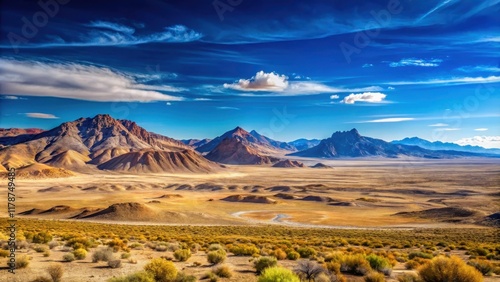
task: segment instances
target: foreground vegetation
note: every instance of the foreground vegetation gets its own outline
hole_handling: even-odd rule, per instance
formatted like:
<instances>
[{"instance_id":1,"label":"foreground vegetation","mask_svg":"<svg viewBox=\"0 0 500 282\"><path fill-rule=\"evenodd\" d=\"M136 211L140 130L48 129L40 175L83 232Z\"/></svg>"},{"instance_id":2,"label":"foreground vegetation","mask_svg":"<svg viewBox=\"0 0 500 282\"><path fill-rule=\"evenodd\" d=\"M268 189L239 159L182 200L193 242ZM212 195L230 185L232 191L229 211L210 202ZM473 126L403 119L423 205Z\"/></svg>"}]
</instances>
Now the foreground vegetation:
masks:
<instances>
[{"instance_id":1,"label":"foreground vegetation","mask_svg":"<svg viewBox=\"0 0 500 282\"><path fill-rule=\"evenodd\" d=\"M131 250L146 249L159 253L168 252L172 255L151 259L140 272L132 273L126 276L111 278L112 282L133 281L195 281L199 278L208 281L217 281L222 278L230 278L235 274L230 265L224 264L229 256L247 256L255 271L257 281L346 281L346 277L353 276L364 277L364 281L382 281L391 276L401 281L482 281L483 276L500 275L500 249L498 229L454 229L370 230L313 229L270 226L153 226L106 224L70 221L51 221L28 219L18 219L18 248L31 249L48 257L56 246L62 248L67 252L62 259L68 263L90 257L94 263L106 262L109 268L122 268L122 263L137 263L131 255ZM204 252L211 270L202 277L195 277L178 270L172 262L184 262L198 252ZM58 264L47 265L47 275L35 281L62 281L62 270ZM404 264L410 272L396 276L392 275L392 269L397 264ZM5 233L0 235L1 244L0 257L7 257L7 237ZM18 268L29 268L29 257L18 257ZM283 261L296 261L293 268L288 269L282 266ZM1 219L0 224L8 225L6 219Z\"/></svg>"}]
</instances>

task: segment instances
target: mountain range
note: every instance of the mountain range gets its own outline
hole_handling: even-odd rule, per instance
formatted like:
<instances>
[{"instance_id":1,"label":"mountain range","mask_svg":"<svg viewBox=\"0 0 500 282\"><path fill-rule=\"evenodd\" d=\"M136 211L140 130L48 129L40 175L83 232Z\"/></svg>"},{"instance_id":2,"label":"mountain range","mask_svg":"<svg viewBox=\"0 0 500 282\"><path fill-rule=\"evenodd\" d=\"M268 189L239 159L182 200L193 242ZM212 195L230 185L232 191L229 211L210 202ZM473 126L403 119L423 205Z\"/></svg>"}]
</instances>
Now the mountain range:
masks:
<instances>
[{"instance_id":1,"label":"mountain range","mask_svg":"<svg viewBox=\"0 0 500 282\"><path fill-rule=\"evenodd\" d=\"M431 150L449 150L469 152L475 153L492 154L500 154L500 149L487 149L479 146L475 146L467 145L463 146L458 144L438 141L432 142L416 137L412 137L408 138L405 138L401 140L395 140L390 143L396 144L411 145Z\"/></svg>"},{"instance_id":2,"label":"mountain range","mask_svg":"<svg viewBox=\"0 0 500 282\"><path fill-rule=\"evenodd\" d=\"M431 143L422 139L410 138L399 141L389 142L360 135L356 129L343 132L336 132L329 138L322 140L314 140L300 139L289 143L273 140L255 131L247 131L239 126L213 139L179 141L165 136L147 131L132 121L115 119L108 115L98 115L92 118L81 118L71 122L66 122L50 130L32 129L0 129L0 172L13 167L33 173L43 169L45 175L69 174L73 171L81 172L99 170L104 170L139 173L184 172L209 173L223 168L220 164L241 165L256 165L273 164L277 167L301 167L304 166L289 160L284 156L333 159L347 157L377 157L394 158L402 156L425 158L496 157L495 151L477 147L470 148L448 143ZM432 150L425 147L432 146L440 150ZM477 150L469 153L463 150Z\"/></svg>"}]
</instances>

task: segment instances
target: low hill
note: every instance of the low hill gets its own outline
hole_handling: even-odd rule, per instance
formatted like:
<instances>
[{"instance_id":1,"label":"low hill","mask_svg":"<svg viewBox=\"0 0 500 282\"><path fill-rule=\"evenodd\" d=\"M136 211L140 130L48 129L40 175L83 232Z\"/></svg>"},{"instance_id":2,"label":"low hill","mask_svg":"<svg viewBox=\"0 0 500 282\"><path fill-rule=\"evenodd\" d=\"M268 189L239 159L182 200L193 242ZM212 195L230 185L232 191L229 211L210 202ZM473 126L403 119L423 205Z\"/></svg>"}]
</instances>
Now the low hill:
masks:
<instances>
[{"instance_id":1,"label":"low hill","mask_svg":"<svg viewBox=\"0 0 500 282\"><path fill-rule=\"evenodd\" d=\"M286 168L292 168L305 167L305 165L303 163L296 161L285 159L287 160L284 160L280 161L273 165L273 167Z\"/></svg>"}]
</instances>

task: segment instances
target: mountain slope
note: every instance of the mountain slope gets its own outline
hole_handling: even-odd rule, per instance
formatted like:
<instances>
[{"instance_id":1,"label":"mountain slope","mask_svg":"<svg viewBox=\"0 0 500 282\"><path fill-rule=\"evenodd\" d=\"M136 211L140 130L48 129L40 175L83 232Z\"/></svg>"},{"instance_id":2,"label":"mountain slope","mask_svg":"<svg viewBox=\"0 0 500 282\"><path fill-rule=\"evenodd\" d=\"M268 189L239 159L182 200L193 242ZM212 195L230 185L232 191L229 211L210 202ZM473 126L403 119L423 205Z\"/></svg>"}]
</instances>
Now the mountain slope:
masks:
<instances>
[{"instance_id":1,"label":"mountain slope","mask_svg":"<svg viewBox=\"0 0 500 282\"><path fill-rule=\"evenodd\" d=\"M318 145L319 144L321 140L315 139L307 139L301 138L303 139L298 139L294 141L287 143L296 148L296 150L301 151L311 148Z\"/></svg>"},{"instance_id":2,"label":"mountain slope","mask_svg":"<svg viewBox=\"0 0 500 282\"><path fill-rule=\"evenodd\" d=\"M277 159L269 156L263 155L256 149L251 147L246 141L238 138L226 138L216 147L209 153L206 156L207 159L217 162L227 164L239 164L243 165L262 164L268 164L278 160Z\"/></svg>"},{"instance_id":3,"label":"mountain slope","mask_svg":"<svg viewBox=\"0 0 500 282\"><path fill-rule=\"evenodd\" d=\"M260 144L267 146L285 150L292 151L296 151L297 149L293 146L285 142L282 142L271 139L265 136L260 134L254 130L253 129L250 133L250 135L251 135L257 139Z\"/></svg>"}]
</instances>

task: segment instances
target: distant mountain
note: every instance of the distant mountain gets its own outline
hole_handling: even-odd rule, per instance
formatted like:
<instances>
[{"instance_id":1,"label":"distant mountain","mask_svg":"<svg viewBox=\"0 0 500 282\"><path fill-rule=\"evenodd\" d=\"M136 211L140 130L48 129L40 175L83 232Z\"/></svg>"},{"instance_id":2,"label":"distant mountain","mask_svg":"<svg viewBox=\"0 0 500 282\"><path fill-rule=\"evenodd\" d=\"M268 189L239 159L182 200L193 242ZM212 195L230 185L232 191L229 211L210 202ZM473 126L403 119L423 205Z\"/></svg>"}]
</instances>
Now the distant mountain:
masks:
<instances>
[{"instance_id":1,"label":"distant mountain","mask_svg":"<svg viewBox=\"0 0 500 282\"><path fill-rule=\"evenodd\" d=\"M287 159L285 160L280 161L273 165L273 167L286 168L304 167L306 166L301 162L290 160Z\"/></svg>"},{"instance_id":2,"label":"distant mountain","mask_svg":"<svg viewBox=\"0 0 500 282\"><path fill-rule=\"evenodd\" d=\"M294 141L290 142L287 143L292 146L298 151L302 151L313 147L318 145L319 144L321 140L315 139L307 139L301 138L303 139L298 139Z\"/></svg>"},{"instance_id":3,"label":"distant mountain","mask_svg":"<svg viewBox=\"0 0 500 282\"><path fill-rule=\"evenodd\" d=\"M212 150L206 155L206 158L212 161L227 164L250 165L264 164L268 164L279 160L276 158L264 155L255 148L250 145L248 141L233 136L225 139L221 142Z\"/></svg>"},{"instance_id":4,"label":"distant mountain","mask_svg":"<svg viewBox=\"0 0 500 282\"><path fill-rule=\"evenodd\" d=\"M351 130L342 132L337 131L329 138L323 140L316 146L306 150L291 154L290 155L295 156L319 158L359 157L370 157L374 156L379 157L395 158L402 155L425 158L448 158L474 156L484 156L479 154L465 152L451 151L434 151L415 146L396 144L389 143L385 141L368 137L361 136L355 128Z\"/></svg>"},{"instance_id":5,"label":"distant mountain","mask_svg":"<svg viewBox=\"0 0 500 282\"><path fill-rule=\"evenodd\" d=\"M6 129L0 128L0 148L2 148L1 144L2 145L7 146L5 145L10 145L19 143L24 142L30 139L34 136L43 132L45 131L43 129L33 128L21 129L23 128L10 128Z\"/></svg>"},{"instance_id":6,"label":"distant mountain","mask_svg":"<svg viewBox=\"0 0 500 282\"><path fill-rule=\"evenodd\" d=\"M14 167L20 168L35 164L44 164L50 166L78 171L85 169L90 169L89 164L98 165L114 160L112 166L102 166L103 169L125 168L132 169L131 162L126 158L115 159L125 154L148 151L136 159L137 155L133 155L134 164L142 166L141 172L158 172L159 169L147 170L151 167L158 167L173 171L178 171L173 167L166 165L169 161L161 160L151 161L151 157L165 158L169 154L157 152L176 152L173 163L188 167L198 166L203 167L211 167L212 163L200 156L196 159L193 154L198 155L188 146L177 140L147 131L132 121L122 120L117 120L108 115L98 115L92 118L81 118L72 122L67 122L50 130L35 134L30 134L24 139L11 140L0 139L5 147L0 150L0 164L6 168ZM118 164L122 160L123 165ZM160 165L155 163L160 161Z\"/></svg>"},{"instance_id":7,"label":"distant mountain","mask_svg":"<svg viewBox=\"0 0 500 282\"><path fill-rule=\"evenodd\" d=\"M213 150L225 139L234 139L243 142L245 146L251 147L255 151L260 154L272 154L278 152L288 151L292 151L294 149L287 144L283 142L276 141L259 134L253 130L253 133L248 132L240 127L236 127L236 128L223 134L223 135L217 137L212 140L204 145L197 147L196 150L203 153L211 152Z\"/></svg>"},{"instance_id":8,"label":"distant mountain","mask_svg":"<svg viewBox=\"0 0 500 282\"><path fill-rule=\"evenodd\" d=\"M409 138L405 138L401 140L395 140L390 143L397 144L409 145L418 146L426 149L433 150L449 150L469 152L475 153L494 154L500 154L500 149L488 149L478 146L473 146L469 145L463 146L453 143L443 142L438 141L432 142L416 137Z\"/></svg>"},{"instance_id":9,"label":"distant mountain","mask_svg":"<svg viewBox=\"0 0 500 282\"><path fill-rule=\"evenodd\" d=\"M203 140L197 139L189 139L179 140L185 144L194 148L197 148L206 144L212 140L210 139L206 138L208 139L201 139Z\"/></svg>"}]
</instances>

